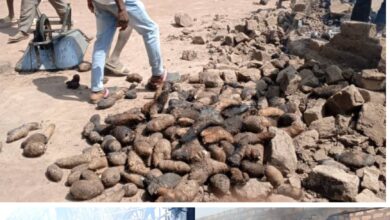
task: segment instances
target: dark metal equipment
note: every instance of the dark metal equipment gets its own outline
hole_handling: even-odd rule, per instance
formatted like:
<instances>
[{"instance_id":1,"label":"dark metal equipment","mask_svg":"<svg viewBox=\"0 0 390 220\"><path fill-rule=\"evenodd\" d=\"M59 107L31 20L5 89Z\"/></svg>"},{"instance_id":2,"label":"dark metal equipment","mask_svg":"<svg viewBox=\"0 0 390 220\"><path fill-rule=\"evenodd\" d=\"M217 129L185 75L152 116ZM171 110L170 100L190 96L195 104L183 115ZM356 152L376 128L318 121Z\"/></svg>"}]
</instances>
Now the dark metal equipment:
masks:
<instances>
[{"instance_id":1,"label":"dark metal equipment","mask_svg":"<svg viewBox=\"0 0 390 220\"><path fill-rule=\"evenodd\" d=\"M23 56L16 65L16 71L21 72L33 72L41 70L47 70L51 71L69 69L73 68L79 65L83 60L84 55L88 46L88 38L78 29L72 30L72 11L70 5L68 5L65 16L57 24L61 24L61 28L57 29L52 29L51 23L49 19L45 14L41 14L38 9L38 19L34 33L34 38L29 44Z\"/></svg>"}]
</instances>

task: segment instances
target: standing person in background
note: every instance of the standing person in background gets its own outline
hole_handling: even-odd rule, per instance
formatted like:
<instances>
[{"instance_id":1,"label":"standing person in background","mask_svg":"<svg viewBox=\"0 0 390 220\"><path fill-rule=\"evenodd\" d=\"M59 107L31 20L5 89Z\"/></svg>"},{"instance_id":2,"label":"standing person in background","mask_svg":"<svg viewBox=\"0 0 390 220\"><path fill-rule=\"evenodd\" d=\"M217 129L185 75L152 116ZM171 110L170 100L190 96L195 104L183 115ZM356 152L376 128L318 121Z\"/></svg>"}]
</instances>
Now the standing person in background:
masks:
<instances>
[{"instance_id":1,"label":"standing person in background","mask_svg":"<svg viewBox=\"0 0 390 220\"><path fill-rule=\"evenodd\" d=\"M18 31L19 29L18 33L11 37L9 39L8 43L16 43L26 39L28 39L28 33L30 29L34 19L37 15L37 8L41 0L22 0L21 5L21 10ZM64 19L66 11L67 5L65 1L63 0L49 0L50 4L53 6L61 20L61 21Z\"/></svg>"},{"instance_id":2,"label":"standing person in background","mask_svg":"<svg viewBox=\"0 0 390 220\"><path fill-rule=\"evenodd\" d=\"M356 0L356 2L353 9L351 17L351 20L365 22L369 22L370 20L370 16L371 10L372 0ZM383 30L385 28L386 22L386 0L384 0L380 8L374 21L373 21L377 26L377 28L378 32Z\"/></svg>"},{"instance_id":3,"label":"standing person in background","mask_svg":"<svg viewBox=\"0 0 390 220\"><path fill-rule=\"evenodd\" d=\"M151 19L145 9L143 3L139 0L87 0L89 9L94 12L96 17L97 31L96 39L93 52L92 65L91 93L90 100L92 103L96 103L102 99L109 96L109 91L103 87L104 69L107 54L113 39L117 26L122 31L126 30L130 24L138 33L142 35L147 52L152 71L152 75L146 87L149 89L154 90L161 86L165 80L167 75L167 71L163 67L160 45L159 34L159 28ZM115 9L115 14L110 12Z\"/></svg>"},{"instance_id":4,"label":"standing person in background","mask_svg":"<svg viewBox=\"0 0 390 220\"><path fill-rule=\"evenodd\" d=\"M12 25L12 23L16 21L14 11L14 0L7 0L8 14L9 15L1 19L0 20L0 25L4 27L4 26L8 26Z\"/></svg>"}]
</instances>

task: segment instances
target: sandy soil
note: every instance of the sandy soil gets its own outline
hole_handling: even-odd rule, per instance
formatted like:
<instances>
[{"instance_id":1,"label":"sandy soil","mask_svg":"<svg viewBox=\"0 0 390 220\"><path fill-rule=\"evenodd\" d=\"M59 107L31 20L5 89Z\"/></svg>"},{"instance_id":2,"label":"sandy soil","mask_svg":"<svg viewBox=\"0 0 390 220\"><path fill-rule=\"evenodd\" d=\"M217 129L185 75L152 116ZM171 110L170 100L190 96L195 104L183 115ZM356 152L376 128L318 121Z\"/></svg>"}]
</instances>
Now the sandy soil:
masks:
<instances>
[{"instance_id":1,"label":"sandy soil","mask_svg":"<svg viewBox=\"0 0 390 220\"><path fill-rule=\"evenodd\" d=\"M9 36L17 32L16 27L0 29L0 65L9 62L12 66L0 72L0 140L3 144L3 149L0 155L0 201L15 202L41 202L66 201L68 190L64 185L66 174L60 183L53 183L48 181L45 176L46 167L59 158L80 153L82 149L88 145L81 137L80 132L90 116L98 112L103 116L111 113L120 112L134 106L141 106L144 101L143 96L148 94L142 93L138 99L133 101L121 100L113 108L102 111L95 110L95 106L88 103L90 73L81 73L81 81L84 86L76 91L66 89L64 82L72 77L77 71L64 71L52 73L40 72L28 75L21 75L13 71L13 67L20 57L27 46L28 41L10 45L6 43ZM247 16L250 12L258 9L257 1L249 0L199 0L195 1L185 0L166 0L162 1L144 0L146 6L150 15L159 25L161 33L161 42L165 64L170 70L179 72L183 74L200 72L202 64L207 63L206 46L192 46L189 41L169 40L168 35L179 35L182 29L176 28L172 25L174 13L182 11L188 13L197 20L193 30L201 30L205 23L211 23L216 14L228 15L229 20ZM22 140L9 144L5 144L6 135L7 131L24 123L34 121L43 122L44 125L55 123L57 127L55 133L49 143L47 151L42 157L35 159L23 158L20 146ZM131 70L144 76L144 82L150 75L146 53L141 37L135 32L126 47L122 57L123 61ZM72 0L72 5L75 23L75 28L79 28L88 35L95 36L95 17L87 10L86 1L78 1ZM199 52L200 58L192 62L180 60L182 51L188 48L194 49ZM129 84L122 78L111 78L107 86L126 86ZM54 16L55 12L47 1L43 1L40 7L42 12ZM93 44L91 42L84 60L90 61ZM0 16L6 15L5 2L1 2ZM20 1L16 1L16 10L18 16Z\"/></svg>"}]
</instances>

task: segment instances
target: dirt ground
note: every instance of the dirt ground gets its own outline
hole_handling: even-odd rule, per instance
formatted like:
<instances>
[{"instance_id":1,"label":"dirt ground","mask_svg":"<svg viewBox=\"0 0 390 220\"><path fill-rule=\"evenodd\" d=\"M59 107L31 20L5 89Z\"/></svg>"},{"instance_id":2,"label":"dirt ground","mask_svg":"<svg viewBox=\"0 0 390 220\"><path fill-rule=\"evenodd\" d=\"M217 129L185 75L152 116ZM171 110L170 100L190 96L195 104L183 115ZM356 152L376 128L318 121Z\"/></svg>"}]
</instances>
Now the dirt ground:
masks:
<instances>
[{"instance_id":1,"label":"dirt ground","mask_svg":"<svg viewBox=\"0 0 390 220\"><path fill-rule=\"evenodd\" d=\"M152 94L140 93L138 100L121 100L113 108L101 111L96 111L95 106L88 103L90 76L89 72L80 74L83 87L75 91L66 89L65 81L69 80L76 71L63 71L51 73L42 72L26 75L21 75L13 71L14 65L21 57L29 41L24 41L17 44L7 44L7 38L18 30L14 27L0 29L0 47L2 51L0 58L0 64L10 63L11 67L4 70L0 75L0 98L1 102L0 113L0 140L3 144L3 148L0 154L0 189L0 202L64 202L69 189L64 186L66 174L60 183L52 183L45 178L46 167L59 158L80 153L82 149L88 146L80 134L84 125L92 114L99 113L103 116L112 113L121 112L133 106L141 106L143 102L143 96ZM150 15L160 26L162 50L166 66L169 70L179 72L183 74L200 72L201 66L207 63L206 49L204 45L198 46L191 45L189 41L169 40L169 35L179 35L182 29L173 26L173 17L176 12L186 12L197 19L196 24L192 29L200 28L204 22L210 23L216 15L228 15L229 19L243 18L260 7L255 0L199 0L195 1L185 0L167 0L161 1L143 0ZM45 125L52 123L56 123L56 130L48 145L46 153L41 158L31 159L23 157L20 145L22 140L9 144L5 144L6 134L10 129L20 126L21 124L36 121L41 122ZM145 82L150 75L146 53L141 36L134 32L122 55L123 62L134 72L143 75ZM87 9L86 1L73 1L72 4L75 27L80 29L88 35L95 36L95 18ZM192 62L180 60L182 50L192 48L196 50L200 58ZM52 17L56 14L49 3L45 0L40 4L40 10ZM111 78L107 86L129 86L123 78ZM85 60L90 61L93 41L89 47L85 56ZM6 15L6 9L5 2L1 2L0 16ZM20 1L15 1L17 17L19 15Z\"/></svg>"}]
</instances>

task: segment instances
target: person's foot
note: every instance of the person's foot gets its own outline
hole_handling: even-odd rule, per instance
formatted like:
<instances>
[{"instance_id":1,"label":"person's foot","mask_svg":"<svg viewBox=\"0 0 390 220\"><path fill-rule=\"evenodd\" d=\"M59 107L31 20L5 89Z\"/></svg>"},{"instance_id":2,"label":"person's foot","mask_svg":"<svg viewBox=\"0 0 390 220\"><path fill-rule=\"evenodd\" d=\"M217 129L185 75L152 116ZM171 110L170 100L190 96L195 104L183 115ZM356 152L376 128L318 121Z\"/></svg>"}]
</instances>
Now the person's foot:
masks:
<instances>
[{"instance_id":1,"label":"person's foot","mask_svg":"<svg viewBox=\"0 0 390 220\"><path fill-rule=\"evenodd\" d=\"M8 16L7 17L1 18L0 21L0 27L2 28L9 27L16 23L16 19L14 18L12 18Z\"/></svg>"},{"instance_id":2,"label":"person's foot","mask_svg":"<svg viewBox=\"0 0 390 220\"><path fill-rule=\"evenodd\" d=\"M21 31L18 32L18 33L13 36L9 38L8 43L15 43L25 40L29 38L29 35L28 34Z\"/></svg>"},{"instance_id":3,"label":"person's foot","mask_svg":"<svg viewBox=\"0 0 390 220\"><path fill-rule=\"evenodd\" d=\"M122 63L118 62L116 63L108 61L105 65L105 74L113 76L119 76L117 77L127 76L129 73L130 72Z\"/></svg>"},{"instance_id":4,"label":"person's foot","mask_svg":"<svg viewBox=\"0 0 390 220\"><path fill-rule=\"evenodd\" d=\"M159 76L152 76L149 80L145 87L146 87L146 89L153 91L157 90L160 86L162 86L165 81L168 74L169 73L165 70L163 74Z\"/></svg>"},{"instance_id":5,"label":"person's foot","mask_svg":"<svg viewBox=\"0 0 390 220\"><path fill-rule=\"evenodd\" d=\"M92 104L96 104L97 103L101 100L107 98L109 95L109 90L105 88L105 89L102 90L98 92L92 92L90 96L90 101Z\"/></svg>"}]
</instances>

